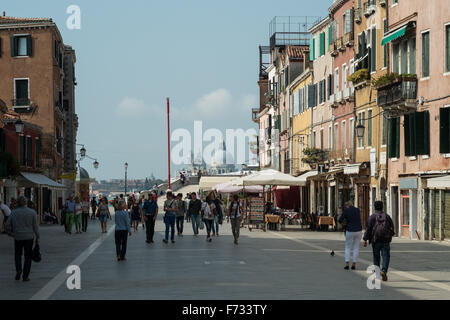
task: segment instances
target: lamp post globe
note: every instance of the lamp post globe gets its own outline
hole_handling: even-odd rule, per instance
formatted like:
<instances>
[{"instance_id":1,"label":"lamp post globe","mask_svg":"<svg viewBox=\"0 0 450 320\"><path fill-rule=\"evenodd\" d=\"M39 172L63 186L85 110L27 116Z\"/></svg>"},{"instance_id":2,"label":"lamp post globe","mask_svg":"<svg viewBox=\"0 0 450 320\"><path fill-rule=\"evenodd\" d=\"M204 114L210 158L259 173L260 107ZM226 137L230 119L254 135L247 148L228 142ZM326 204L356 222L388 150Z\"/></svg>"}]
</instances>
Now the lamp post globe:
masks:
<instances>
[{"instance_id":1,"label":"lamp post globe","mask_svg":"<svg viewBox=\"0 0 450 320\"><path fill-rule=\"evenodd\" d=\"M93 164L94 168L97 169L98 169L99 165L99 163L96 159Z\"/></svg>"},{"instance_id":2,"label":"lamp post globe","mask_svg":"<svg viewBox=\"0 0 450 320\"><path fill-rule=\"evenodd\" d=\"M15 124L16 133L19 134L23 133L24 125L24 124L20 119L16 121Z\"/></svg>"},{"instance_id":3,"label":"lamp post globe","mask_svg":"<svg viewBox=\"0 0 450 320\"><path fill-rule=\"evenodd\" d=\"M86 150L83 146L80 150L80 154L83 159L86 155Z\"/></svg>"},{"instance_id":4,"label":"lamp post globe","mask_svg":"<svg viewBox=\"0 0 450 320\"><path fill-rule=\"evenodd\" d=\"M358 138L363 138L364 136L365 131L365 127L361 124L358 124L355 129L356 129L356 134Z\"/></svg>"}]
</instances>

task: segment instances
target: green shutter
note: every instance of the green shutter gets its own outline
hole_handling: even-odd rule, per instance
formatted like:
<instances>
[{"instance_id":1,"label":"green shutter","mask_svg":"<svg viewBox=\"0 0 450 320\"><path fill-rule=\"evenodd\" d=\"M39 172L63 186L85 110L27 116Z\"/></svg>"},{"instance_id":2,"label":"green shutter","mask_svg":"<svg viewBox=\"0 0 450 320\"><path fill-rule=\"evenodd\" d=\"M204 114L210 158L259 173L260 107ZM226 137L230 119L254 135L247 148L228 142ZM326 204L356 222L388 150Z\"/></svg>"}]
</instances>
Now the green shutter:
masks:
<instances>
[{"instance_id":1,"label":"green shutter","mask_svg":"<svg viewBox=\"0 0 450 320\"><path fill-rule=\"evenodd\" d=\"M411 146L411 142L410 139L411 139L410 135L411 129L410 131L411 122L411 118L409 114L405 114L407 115L404 115L404 140L405 152L405 156L412 156Z\"/></svg>"},{"instance_id":2,"label":"green shutter","mask_svg":"<svg viewBox=\"0 0 450 320\"><path fill-rule=\"evenodd\" d=\"M376 36L376 28L372 28L371 42L371 72L376 71L377 66L376 65L377 56L376 53L376 47L377 43Z\"/></svg>"},{"instance_id":3,"label":"green shutter","mask_svg":"<svg viewBox=\"0 0 450 320\"><path fill-rule=\"evenodd\" d=\"M415 138L415 155L429 155L429 114L427 110L423 112L416 112L414 116L415 120L415 126L414 130Z\"/></svg>"},{"instance_id":4,"label":"green shutter","mask_svg":"<svg viewBox=\"0 0 450 320\"><path fill-rule=\"evenodd\" d=\"M440 108L440 153L450 153L450 107L445 107L447 108Z\"/></svg>"},{"instance_id":5,"label":"green shutter","mask_svg":"<svg viewBox=\"0 0 450 320\"><path fill-rule=\"evenodd\" d=\"M325 53L325 33L320 33L319 38L320 43L319 44L319 56L323 56Z\"/></svg>"},{"instance_id":6,"label":"green shutter","mask_svg":"<svg viewBox=\"0 0 450 320\"><path fill-rule=\"evenodd\" d=\"M311 38L310 41L310 61L314 61L314 38Z\"/></svg>"},{"instance_id":7,"label":"green shutter","mask_svg":"<svg viewBox=\"0 0 450 320\"><path fill-rule=\"evenodd\" d=\"M32 44L32 39L31 35L27 35L27 56L31 57L33 55Z\"/></svg>"},{"instance_id":8,"label":"green shutter","mask_svg":"<svg viewBox=\"0 0 450 320\"><path fill-rule=\"evenodd\" d=\"M331 46L332 40L332 30L331 26L328 26L328 34L327 32L328 38L328 48L327 52L329 49L330 44Z\"/></svg>"},{"instance_id":9,"label":"green shutter","mask_svg":"<svg viewBox=\"0 0 450 320\"><path fill-rule=\"evenodd\" d=\"M10 41L11 56L14 57L17 55L16 52L16 40L15 36L11 36Z\"/></svg>"},{"instance_id":10,"label":"green shutter","mask_svg":"<svg viewBox=\"0 0 450 320\"><path fill-rule=\"evenodd\" d=\"M397 117L396 120L396 144L395 157L398 158L400 157L400 117Z\"/></svg>"},{"instance_id":11,"label":"green shutter","mask_svg":"<svg viewBox=\"0 0 450 320\"><path fill-rule=\"evenodd\" d=\"M390 119L388 120L389 126L389 130L388 149L388 157L391 158L395 158L395 138L394 140L395 132L395 128L394 123L395 125L395 119Z\"/></svg>"},{"instance_id":12,"label":"green shutter","mask_svg":"<svg viewBox=\"0 0 450 320\"><path fill-rule=\"evenodd\" d=\"M429 75L429 52L430 49L429 44L429 32L422 34L422 77L428 77Z\"/></svg>"}]
</instances>

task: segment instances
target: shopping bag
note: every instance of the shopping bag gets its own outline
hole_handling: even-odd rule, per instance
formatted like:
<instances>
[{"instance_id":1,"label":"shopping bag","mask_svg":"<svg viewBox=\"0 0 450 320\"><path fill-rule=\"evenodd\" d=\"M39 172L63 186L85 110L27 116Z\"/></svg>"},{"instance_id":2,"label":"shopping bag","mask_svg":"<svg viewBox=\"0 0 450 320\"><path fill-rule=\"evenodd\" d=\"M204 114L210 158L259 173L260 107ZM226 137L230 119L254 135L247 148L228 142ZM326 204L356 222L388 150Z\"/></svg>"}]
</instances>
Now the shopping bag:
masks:
<instances>
[{"instance_id":1,"label":"shopping bag","mask_svg":"<svg viewBox=\"0 0 450 320\"><path fill-rule=\"evenodd\" d=\"M199 229L202 230L203 230L205 226L204 227L204 222L202 221L200 221Z\"/></svg>"},{"instance_id":2,"label":"shopping bag","mask_svg":"<svg viewBox=\"0 0 450 320\"><path fill-rule=\"evenodd\" d=\"M40 247L38 243L36 243L33 249L32 256L32 260L35 262L40 262L42 258L40 251Z\"/></svg>"}]
</instances>

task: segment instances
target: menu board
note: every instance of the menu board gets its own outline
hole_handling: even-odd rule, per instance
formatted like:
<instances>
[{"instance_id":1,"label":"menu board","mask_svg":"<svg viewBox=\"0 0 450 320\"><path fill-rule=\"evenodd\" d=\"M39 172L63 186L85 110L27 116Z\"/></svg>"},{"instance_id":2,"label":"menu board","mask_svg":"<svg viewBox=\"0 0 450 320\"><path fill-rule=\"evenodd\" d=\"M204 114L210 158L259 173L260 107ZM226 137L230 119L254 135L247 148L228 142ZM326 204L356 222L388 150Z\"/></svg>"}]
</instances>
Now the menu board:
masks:
<instances>
[{"instance_id":1,"label":"menu board","mask_svg":"<svg viewBox=\"0 0 450 320\"><path fill-rule=\"evenodd\" d=\"M249 204L248 223L251 224L255 224L264 223L264 199L262 198L257 197L253 197L249 199Z\"/></svg>"}]
</instances>

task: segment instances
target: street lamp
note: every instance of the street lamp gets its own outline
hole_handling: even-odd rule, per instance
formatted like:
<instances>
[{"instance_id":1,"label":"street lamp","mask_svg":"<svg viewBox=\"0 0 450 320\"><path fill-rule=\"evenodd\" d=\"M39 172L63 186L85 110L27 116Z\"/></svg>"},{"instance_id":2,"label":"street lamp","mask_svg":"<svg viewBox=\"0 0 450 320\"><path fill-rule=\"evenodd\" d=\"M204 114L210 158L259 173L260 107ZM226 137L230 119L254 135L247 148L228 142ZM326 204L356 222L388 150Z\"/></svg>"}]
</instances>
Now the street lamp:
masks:
<instances>
[{"instance_id":1,"label":"street lamp","mask_svg":"<svg viewBox=\"0 0 450 320\"><path fill-rule=\"evenodd\" d=\"M24 125L24 124L20 119L16 121L15 124L16 133L18 134L22 134L23 133Z\"/></svg>"},{"instance_id":2,"label":"street lamp","mask_svg":"<svg viewBox=\"0 0 450 320\"><path fill-rule=\"evenodd\" d=\"M127 194L127 175L128 163L126 162L124 166L125 168L125 197Z\"/></svg>"},{"instance_id":3,"label":"street lamp","mask_svg":"<svg viewBox=\"0 0 450 320\"><path fill-rule=\"evenodd\" d=\"M80 154L83 159L86 155L86 150L84 146L80 149Z\"/></svg>"},{"instance_id":4,"label":"street lamp","mask_svg":"<svg viewBox=\"0 0 450 320\"><path fill-rule=\"evenodd\" d=\"M355 127L356 130L356 134L358 138L363 138L364 136L365 129L364 125L362 125L361 123L359 124Z\"/></svg>"},{"instance_id":5,"label":"street lamp","mask_svg":"<svg viewBox=\"0 0 450 320\"><path fill-rule=\"evenodd\" d=\"M98 169L99 165L99 163L96 159L93 164L94 168L97 169Z\"/></svg>"}]
</instances>

